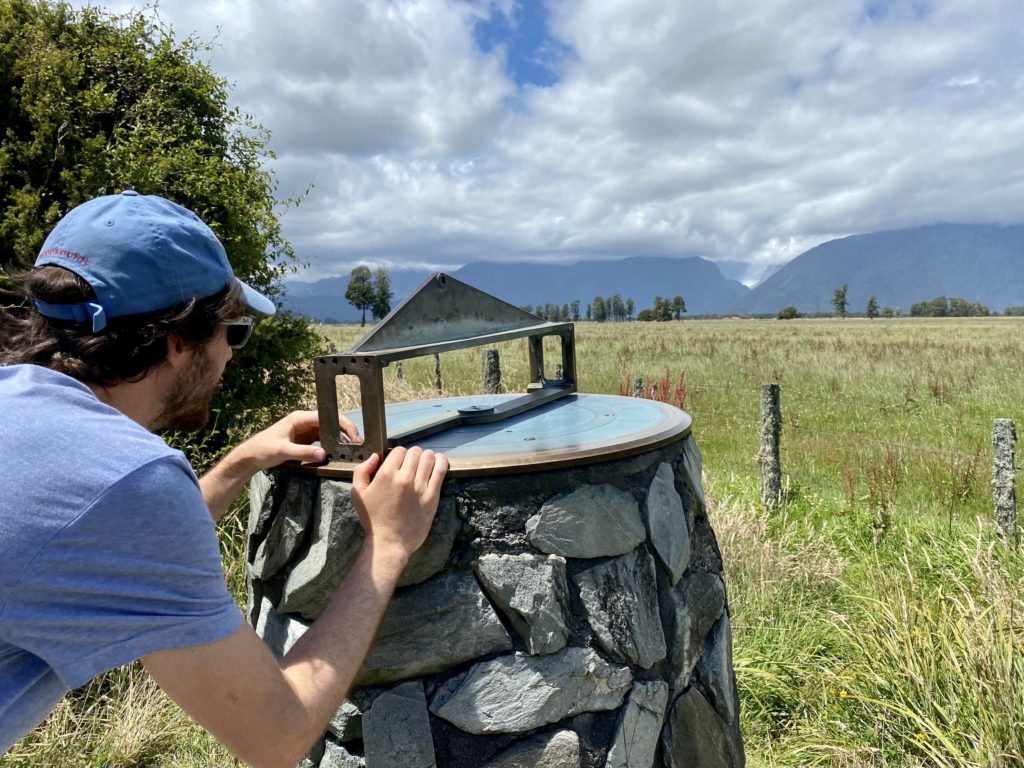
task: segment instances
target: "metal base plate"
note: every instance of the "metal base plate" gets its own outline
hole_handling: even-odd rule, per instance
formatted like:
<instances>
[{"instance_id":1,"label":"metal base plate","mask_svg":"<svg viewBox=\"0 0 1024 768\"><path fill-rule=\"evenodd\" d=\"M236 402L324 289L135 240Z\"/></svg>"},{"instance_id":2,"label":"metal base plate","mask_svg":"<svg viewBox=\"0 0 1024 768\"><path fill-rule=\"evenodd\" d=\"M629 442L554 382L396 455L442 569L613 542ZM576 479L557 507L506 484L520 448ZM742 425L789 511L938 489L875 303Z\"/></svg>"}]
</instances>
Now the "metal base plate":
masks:
<instances>
[{"instance_id":1,"label":"metal base plate","mask_svg":"<svg viewBox=\"0 0 1024 768\"><path fill-rule=\"evenodd\" d=\"M451 476L488 475L535 471L595 463L645 452L681 439L690 432L691 416L673 406L646 399L604 395L571 395L523 414L493 423L461 426L423 438L417 445L443 453L449 458ZM518 395L479 395L388 404L386 417L389 433L395 434L414 427L419 423L434 420L446 412L470 408L487 408ZM321 466L304 465L302 469L324 477L351 478L355 463L333 462ZM345 414L362 429L360 411Z\"/></svg>"}]
</instances>

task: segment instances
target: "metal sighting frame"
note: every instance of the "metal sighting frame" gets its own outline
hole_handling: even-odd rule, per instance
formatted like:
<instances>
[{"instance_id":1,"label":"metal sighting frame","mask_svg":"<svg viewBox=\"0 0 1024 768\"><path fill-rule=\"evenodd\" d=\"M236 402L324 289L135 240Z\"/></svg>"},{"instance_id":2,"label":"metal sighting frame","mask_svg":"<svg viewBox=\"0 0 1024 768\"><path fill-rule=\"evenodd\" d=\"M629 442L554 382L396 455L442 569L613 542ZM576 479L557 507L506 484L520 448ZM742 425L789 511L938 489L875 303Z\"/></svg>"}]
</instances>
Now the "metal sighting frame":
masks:
<instances>
[{"instance_id":1,"label":"metal sighting frame","mask_svg":"<svg viewBox=\"0 0 1024 768\"><path fill-rule=\"evenodd\" d=\"M360 462L376 451L382 458L389 449L459 425L488 423L511 417L576 392L574 323L547 321L439 272L427 280L346 353L321 356L313 360L321 438L329 462ZM393 435L388 436L382 370L392 362L519 338L528 339L530 381L525 394L494 405L450 410L433 419L414 424ZM337 377L346 375L358 377L363 423L363 441L360 445L343 442L338 420ZM554 380L545 378L543 338L556 335L561 341L561 378Z\"/></svg>"}]
</instances>

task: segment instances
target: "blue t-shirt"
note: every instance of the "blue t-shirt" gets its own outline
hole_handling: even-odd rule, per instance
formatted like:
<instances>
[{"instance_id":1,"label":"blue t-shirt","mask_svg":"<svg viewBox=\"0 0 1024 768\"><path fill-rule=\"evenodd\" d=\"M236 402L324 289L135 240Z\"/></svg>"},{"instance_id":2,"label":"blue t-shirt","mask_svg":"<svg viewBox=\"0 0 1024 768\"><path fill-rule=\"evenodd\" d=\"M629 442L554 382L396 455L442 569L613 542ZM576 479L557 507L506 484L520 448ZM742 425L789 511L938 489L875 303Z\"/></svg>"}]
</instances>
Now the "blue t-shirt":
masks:
<instances>
[{"instance_id":1,"label":"blue t-shirt","mask_svg":"<svg viewBox=\"0 0 1024 768\"><path fill-rule=\"evenodd\" d=\"M86 386L69 377L36 365L0 366L0 754L45 718L67 690L83 685L98 674L156 651L209 643L238 630L243 618L225 585L214 524L193 473L184 456L120 412L100 402Z\"/></svg>"}]
</instances>

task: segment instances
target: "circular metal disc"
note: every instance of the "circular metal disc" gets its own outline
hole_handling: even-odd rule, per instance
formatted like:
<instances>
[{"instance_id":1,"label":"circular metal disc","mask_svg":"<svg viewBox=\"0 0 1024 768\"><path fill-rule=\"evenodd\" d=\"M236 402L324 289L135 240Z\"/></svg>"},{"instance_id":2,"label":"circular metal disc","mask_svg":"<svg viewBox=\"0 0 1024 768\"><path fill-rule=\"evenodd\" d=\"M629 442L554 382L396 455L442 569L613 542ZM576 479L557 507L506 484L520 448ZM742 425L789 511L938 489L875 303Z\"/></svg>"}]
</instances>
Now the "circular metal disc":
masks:
<instances>
[{"instance_id":1,"label":"circular metal disc","mask_svg":"<svg viewBox=\"0 0 1024 768\"><path fill-rule=\"evenodd\" d=\"M450 463L449 475L478 475L523 472L586 464L632 455L656 448L682 438L690 431L691 419L688 414L670 405L646 399L605 395L575 394L513 417L487 424L463 425L417 440L416 445L445 453ZM480 412L517 395L494 395L445 398L389 404L385 407L389 434L396 434L413 425L431 420L451 411ZM356 464L335 462L316 468L316 475L349 478ZM362 430L360 411L345 413Z\"/></svg>"}]
</instances>

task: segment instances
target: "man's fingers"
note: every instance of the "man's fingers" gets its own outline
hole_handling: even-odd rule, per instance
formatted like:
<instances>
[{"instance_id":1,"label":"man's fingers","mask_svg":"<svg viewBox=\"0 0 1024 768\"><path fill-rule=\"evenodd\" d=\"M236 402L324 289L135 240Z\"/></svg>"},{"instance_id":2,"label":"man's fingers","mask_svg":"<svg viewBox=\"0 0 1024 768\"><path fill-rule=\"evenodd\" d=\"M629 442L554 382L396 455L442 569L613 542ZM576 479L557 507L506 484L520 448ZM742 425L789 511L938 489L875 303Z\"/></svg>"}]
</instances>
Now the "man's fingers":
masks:
<instances>
[{"instance_id":1,"label":"man's fingers","mask_svg":"<svg viewBox=\"0 0 1024 768\"><path fill-rule=\"evenodd\" d=\"M357 428L353 422L339 413L339 425L341 432L349 438L352 443L361 443L362 439Z\"/></svg>"},{"instance_id":2,"label":"man's fingers","mask_svg":"<svg viewBox=\"0 0 1024 768\"><path fill-rule=\"evenodd\" d=\"M426 488L435 464L436 456L434 452L428 449L422 452L420 459L416 468L415 483L417 488Z\"/></svg>"},{"instance_id":3,"label":"man's fingers","mask_svg":"<svg viewBox=\"0 0 1024 768\"><path fill-rule=\"evenodd\" d=\"M353 472L353 489L360 492L366 490L370 484L373 476L380 465L380 458L378 454L374 453L365 461L357 465Z\"/></svg>"},{"instance_id":4,"label":"man's fingers","mask_svg":"<svg viewBox=\"0 0 1024 768\"><path fill-rule=\"evenodd\" d=\"M286 459L317 463L322 462L326 459L326 452L321 446L304 445L300 444L290 443L285 450Z\"/></svg>"},{"instance_id":5,"label":"man's fingers","mask_svg":"<svg viewBox=\"0 0 1024 768\"><path fill-rule=\"evenodd\" d=\"M437 453L434 458L431 475L427 484L427 490L433 500L439 498L442 483L447 472L449 465L447 457L443 454Z\"/></svg>"}]
</instances>

